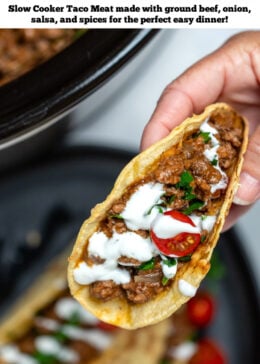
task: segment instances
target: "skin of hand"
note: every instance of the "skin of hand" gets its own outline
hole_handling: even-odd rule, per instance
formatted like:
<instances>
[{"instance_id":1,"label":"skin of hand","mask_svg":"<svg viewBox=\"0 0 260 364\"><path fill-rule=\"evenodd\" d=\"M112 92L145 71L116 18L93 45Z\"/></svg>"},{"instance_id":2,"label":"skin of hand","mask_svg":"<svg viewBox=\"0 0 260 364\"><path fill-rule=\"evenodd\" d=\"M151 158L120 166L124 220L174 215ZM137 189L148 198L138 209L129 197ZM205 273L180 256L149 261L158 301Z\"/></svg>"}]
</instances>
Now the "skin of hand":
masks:
<instances>
[{"instance_id":1,"label":"skin of hand","mask_svg":"<svg viewBox=\"0 0 260 364\"><path fill-rule=\"evenodd\" d=\"M260 195L260 31L247 31L234 35L221 47L192 66L166 87L161 96L150 120L144 130L141 142L141 150L145 149L152 144L167 135L171 130L185 119L193 114L200 114L208 104L218 102L225 102L232 106L240 113L248 119L250 132L249 142L240 178L240 185L235 197L224 227L224 231L232 226L241 215L246 212L253 203L259 199Z\"/></svg>"}]
</instances>

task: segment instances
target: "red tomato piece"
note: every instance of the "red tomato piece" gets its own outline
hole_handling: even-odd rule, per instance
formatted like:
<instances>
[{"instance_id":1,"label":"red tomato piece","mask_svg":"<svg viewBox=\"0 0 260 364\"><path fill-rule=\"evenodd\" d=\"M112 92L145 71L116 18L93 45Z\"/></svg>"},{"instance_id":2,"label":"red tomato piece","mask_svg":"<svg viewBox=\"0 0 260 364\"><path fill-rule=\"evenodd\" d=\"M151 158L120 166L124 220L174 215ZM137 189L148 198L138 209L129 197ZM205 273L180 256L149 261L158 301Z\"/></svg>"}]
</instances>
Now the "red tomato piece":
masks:
<instances>
[{"instance_id":1,"label":"red tomato piece","mask_svg":"<svg viewBox=\"0 0 260 364\"><path fill-rule=\"evenodd\" d=\"M227 362L225 356L221 350L217 345L212 339L205 339L207 338L200 340L198 343L198 350L191 359L190 358L189 364L226 364Z\"/></svg>"},{"instance_id":2,"label":"red tomato piece","mask_svg":"<svg viewBox=\"0 0 260 364\"><path fill-rule=\"evenodd\" d=\"M196 248L200 242L200 234L190 233L183 232L179 234L172 238L162 239L164 238L159 238L153 233L152 229L150 233L152 239L157 247L164 255L169 256L175 256L180 257L185 256L192 253Z\"/></svg>"},{"instance_id":3,"label":"red tomato piece","mask_svg":"<svg viewBox=\"0 0 260 364\"><path fill-rule=\"evenodd\" d=\"M108 331L113 331L117 329L118 329L118 327L108 323L101 321L99 321L97 325L97 327L101 329L101 330Z\"/></svg>"},{"instance_id":4,"label":"red tomato piece","mask_svg":"<svg viewBox=\"0 0 260 364\"><path fill-rule=\"evenodd\" d=\"M174 210L171 210L164 212L164 215L168 215L177 220L185 223L189 223L190 225L195 226L194 222L192 221L190 217L178 211Z\"/></svg>"},{"instance_id":5,"label":"red tomato piece","mask_svg":"<svg viewBox=\"0 0 260 364\"><path fill-rule=\"evenodd\" d=\"M209 293L203 292L199 292L196 296L190 299L187 303L187 312L189 319L191 323L198 327L204 327L208 325L212 320L214 316L215 312L215 303L212 297Z\"/></svg>"}]
</instances>

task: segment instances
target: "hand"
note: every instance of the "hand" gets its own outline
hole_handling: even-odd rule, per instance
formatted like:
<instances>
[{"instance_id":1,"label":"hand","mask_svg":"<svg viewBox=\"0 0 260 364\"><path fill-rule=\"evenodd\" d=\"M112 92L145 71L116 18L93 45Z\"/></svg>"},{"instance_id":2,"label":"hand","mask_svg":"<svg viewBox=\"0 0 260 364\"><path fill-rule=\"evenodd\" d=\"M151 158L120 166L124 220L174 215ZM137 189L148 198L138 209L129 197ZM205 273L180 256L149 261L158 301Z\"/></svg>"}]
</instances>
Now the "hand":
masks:
<instances>
[{"instance_id":1,"label":"hand","mask_svg":"<svg viewBox=\"0 0 260 364\"><path fill-rule=\"evenodd\" d=\"M232 37L220 48L191 67L166 87L150 120L144 130L140 149L144 149L158 140L166 136L172 129L194 113L199 114L209 104L221 101L229 104L248 119L250 127L250 138L240 179L240 186L235 196L231 210L225 224L224 229L231 227L235 222L260 196L260 31L253 32L243 32Z\"/></svg>"}]
</instances>

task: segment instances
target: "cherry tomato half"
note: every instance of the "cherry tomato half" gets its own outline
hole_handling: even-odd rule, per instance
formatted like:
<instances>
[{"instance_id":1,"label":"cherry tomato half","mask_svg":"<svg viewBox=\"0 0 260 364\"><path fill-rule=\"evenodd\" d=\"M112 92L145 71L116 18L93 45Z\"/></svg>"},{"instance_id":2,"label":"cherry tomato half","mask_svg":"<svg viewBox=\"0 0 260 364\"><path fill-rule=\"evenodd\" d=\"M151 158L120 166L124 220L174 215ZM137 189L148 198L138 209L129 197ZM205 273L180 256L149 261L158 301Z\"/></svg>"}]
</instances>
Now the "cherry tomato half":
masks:
<instances>
[{"instance_id":1,"label":"cherry tomato half","mask_svg":"<svg viewBox=\"0 0 260 364\"><path fill-rule=\"evenodd\" d=\"M182 232L173 237L169 238L161 238L157 237L153 230L151 230L150 234L153 241L161 252L167 256L175 256L180 257L185 256L193 252L196 248L200 242L200 234L198 233ZM186 215L178 211L172 210L164 212L164 215L168 215L177 220L195 226L192 220Z\"/></svg>"},{"instance_id":2,"label":"cherry tomato half","mask_svg":"<svg viewBox=\"0 0 260 364\"><path fill-rule=\"evenodd\" d=\"M209 293L203 292L199 292L196 296L190 299L187 303L187 314L189 319L191 323L198 327L204 327L208 325L212 320L214 316L215 312L215 303L212 297Z\"/></svg>"},{"instance_id":3,"label":"cherry tomato half","mask_svg":"<svg viewBox=\"0 0 260 364\"><path fill-rule=\"evenodd\" d=\"M177 220L185 223L189 223L190 225L195 226L194 222L192 221L190 217L178 211L174 210L169 210L165 212L164 211L164 215L168 215Z\"/></svg>"},{"instance_id":4,"label":"cherry tomato half","mask_svg":"<svg viewBox=\"0 0 260 364\"><path fill-rule=\"evenodd\" d=\"M226 364L227 362L223 353L217 345L213 340L204 338L198 342L198 350L191 359L190 358L189 364Z\"/></svg>"}]
</instances>

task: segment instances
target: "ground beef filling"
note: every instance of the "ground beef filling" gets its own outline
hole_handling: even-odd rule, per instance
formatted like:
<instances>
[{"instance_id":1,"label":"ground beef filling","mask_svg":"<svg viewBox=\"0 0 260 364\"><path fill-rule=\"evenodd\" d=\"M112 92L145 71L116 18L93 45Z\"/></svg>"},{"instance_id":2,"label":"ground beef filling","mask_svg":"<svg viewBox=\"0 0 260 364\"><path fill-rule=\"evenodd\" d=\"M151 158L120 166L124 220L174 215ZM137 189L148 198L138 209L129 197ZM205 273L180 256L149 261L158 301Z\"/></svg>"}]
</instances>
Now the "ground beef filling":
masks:
<instances>
[{"instance_id":1,"label":"ground beef filling","mask_svg":"<svg viewBox=\"0 0 260 364\"><path fill-rule=\"evenodd\" d=\"M204 152L211 144L202 137L199 131L185 137L181 146L175 146L164 152L154 164L146 178L129 187L128 191L112 206L107 216L100 224L100 228L108 237L112 236L114 230L119 233L125 233L128 229L123 220L115 217L123 211L131 194L137 190L140 185L152 181L163 184L165 193L162 198L165 204L169 208L181 211L190 206L190 201L185 198L185 191L177 187L183 172L188 171L194 179L191 183L192 191L204 204L199 210L192 212L198 215L217 215L223 200L225 189L218 189L212 194L211 186L218 183L222 177L221 172L204 156ZM163 275L160 263L161 258L156 256L156 264L152 270L140 270L138 261L132 262L127 256L119 259L118 263L123 262L125 267L131 274L131 282L119 286L112 281L103 281L95 282L90 285L90 292L92 297L105 301L122 296L134 303L144 303L148 301L167 287L170 281L165 284L162 279ZM241 145L242 137L241 121L233 113L225 111L212 115L208 123L219 131L215 136L218 140L220 145L217 151L219 165L229 178L238 155L238 149ZM203 243L207 244L208 231L204 229L201 233ZM145 237L149 236L149 231L140 230L136 232ZM178 263L178 266L186 263Z\"/></svg>"},{"instance_id":2,"label":"ground beef filling","mask_svg":"<svg viewBox=\"0 0 260 364\"><path fill-rule=\"evenodd\" d=\"M65 48L75 40L80 30L72 29L0 29L0 86L18 77L47 60Z\"/></svg>"}]
</instances>

